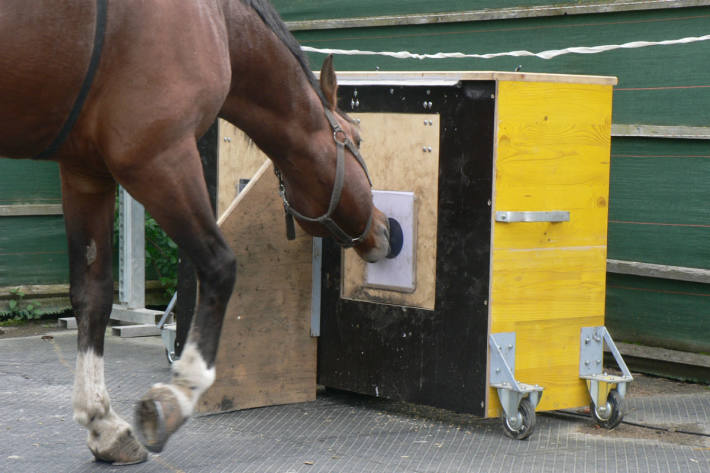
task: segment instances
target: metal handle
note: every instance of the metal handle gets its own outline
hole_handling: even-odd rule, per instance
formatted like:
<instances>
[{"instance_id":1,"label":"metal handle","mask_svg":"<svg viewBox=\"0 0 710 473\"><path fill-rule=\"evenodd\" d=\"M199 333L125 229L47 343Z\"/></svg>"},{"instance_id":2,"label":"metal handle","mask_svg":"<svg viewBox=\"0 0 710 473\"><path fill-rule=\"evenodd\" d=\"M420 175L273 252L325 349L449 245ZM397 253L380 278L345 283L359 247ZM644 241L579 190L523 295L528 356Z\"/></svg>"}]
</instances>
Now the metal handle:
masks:
<instances>
[{"instance_id":1,"label":"metal handle","mask_svg":"<svg viewBox=\"0 0 710 473\"><path fill-rule=\"evenodd\" d=\"M551 222L553 223L566 222L570 220L570 211L495 211L495 221L504 223L527 222Z\"/></svg>"}]
</instances>

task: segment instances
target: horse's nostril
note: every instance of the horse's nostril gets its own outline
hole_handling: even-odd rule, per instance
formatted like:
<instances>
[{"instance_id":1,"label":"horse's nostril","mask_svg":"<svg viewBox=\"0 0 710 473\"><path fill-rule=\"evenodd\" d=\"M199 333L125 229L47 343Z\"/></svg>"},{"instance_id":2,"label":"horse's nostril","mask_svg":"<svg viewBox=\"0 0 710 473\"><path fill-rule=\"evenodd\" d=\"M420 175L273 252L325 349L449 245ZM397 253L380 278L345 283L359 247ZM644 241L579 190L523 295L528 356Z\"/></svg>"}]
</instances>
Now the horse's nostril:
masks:
<instances>
[{"instance_id":1,"label":"horse's nostril","mask_svg":"<svg viewBox=\"0 0 710 473\"><path fill-rule=\"evenodd\" d=\"M402 249L403 245L403 234L401 226L398 221L392 218L389 218L389 233L388 237L389 243L389 251L386 257L389 259L392 259L398 256Z\"/></svg>"}]
</instances>

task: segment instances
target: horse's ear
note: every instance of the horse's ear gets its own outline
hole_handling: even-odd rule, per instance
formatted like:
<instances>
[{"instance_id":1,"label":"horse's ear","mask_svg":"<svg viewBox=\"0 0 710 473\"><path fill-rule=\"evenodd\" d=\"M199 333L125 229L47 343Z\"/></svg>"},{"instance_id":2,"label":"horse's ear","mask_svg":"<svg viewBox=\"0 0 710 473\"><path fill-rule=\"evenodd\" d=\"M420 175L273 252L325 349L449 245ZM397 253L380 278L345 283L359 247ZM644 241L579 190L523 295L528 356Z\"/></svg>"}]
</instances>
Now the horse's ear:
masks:
<instances>
[{"instance_id":1,"label":"horse's ear","mask_svg":"<svg viewBox=\"0 0 710 473\"><path fill-rule=\"evenodd\" d=\"M333 56L331 53L325 60L321 69L320 80L321 89L331 110L335 110L337 102L337 90L338 86L333 64Z\"/></svg>"}]
</instances>

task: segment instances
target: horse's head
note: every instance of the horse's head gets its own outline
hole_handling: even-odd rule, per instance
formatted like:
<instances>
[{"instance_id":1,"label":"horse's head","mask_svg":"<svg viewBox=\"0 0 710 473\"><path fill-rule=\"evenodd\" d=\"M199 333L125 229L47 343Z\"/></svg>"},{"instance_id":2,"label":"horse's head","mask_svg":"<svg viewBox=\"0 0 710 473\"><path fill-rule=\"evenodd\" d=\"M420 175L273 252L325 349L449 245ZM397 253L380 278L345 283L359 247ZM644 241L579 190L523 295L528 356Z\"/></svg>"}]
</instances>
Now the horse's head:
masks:
<instances>
[{"instance_id":1,"label":"horse's head","mask_svg":"<svg viewBox=\"0 0 710 473\"><path fill-rule=\"evenodd\" d=\"M331 55L323 64L320 80L326 126L313 133L308 145L309 151L315 163L312 169L291 168L288 176L282 176L286 185L282 189L286 209L309 234L320 236L331 235L343 246L353 247L359 256L369 262L376 262L393 253L390 249L390 220L374 206L371 191L371 183L364 161L359 152L360 138L358 123L337 108L337 82Z\"/></svg>"}]
</instances>

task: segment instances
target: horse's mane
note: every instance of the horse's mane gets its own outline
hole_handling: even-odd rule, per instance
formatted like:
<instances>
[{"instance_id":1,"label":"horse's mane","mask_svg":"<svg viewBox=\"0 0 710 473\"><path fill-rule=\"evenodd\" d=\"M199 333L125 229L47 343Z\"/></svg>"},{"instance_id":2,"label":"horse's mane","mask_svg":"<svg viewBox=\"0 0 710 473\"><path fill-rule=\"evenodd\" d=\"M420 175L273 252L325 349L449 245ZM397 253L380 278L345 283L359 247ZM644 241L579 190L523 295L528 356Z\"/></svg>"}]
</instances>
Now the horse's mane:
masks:
<instances>
[{"instance_id":1,"label":"horse's mane","mask_svg":"<svg viewBox=\"0 0 710 473\"><path fill-rule=\"evenodd\" d=\"M294 37L271 4L265 0L241 0L245 5L252 7L265 23L287 47L297 60L301 67L324 106L327 106L327 102L323 94L319 83L310 68L309 62L299 43Z\"/></svg>"}]
</instances>

